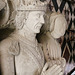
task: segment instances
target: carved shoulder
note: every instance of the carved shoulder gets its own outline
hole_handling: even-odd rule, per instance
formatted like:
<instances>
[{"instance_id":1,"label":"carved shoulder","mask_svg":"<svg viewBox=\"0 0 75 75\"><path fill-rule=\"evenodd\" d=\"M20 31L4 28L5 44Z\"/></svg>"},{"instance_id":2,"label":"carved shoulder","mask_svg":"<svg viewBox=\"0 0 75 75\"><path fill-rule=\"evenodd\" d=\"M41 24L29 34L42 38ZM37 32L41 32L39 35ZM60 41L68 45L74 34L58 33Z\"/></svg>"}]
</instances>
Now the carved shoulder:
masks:
<instances>
[{"instance_id":1,"label":"carved shoulder","mask_svg":"<svg viewBox=\"0 0 75 75\"><path fill-rule=\"evenodd\" d=\"M10 54L14 55L18 55L19 53L19 48L20 50L19 46L20 48L19 43L16 39L8 38L4 40L0 43L0 49L3 53L3 51L7 52L6 51Z\"/></svg>"},{"instance_id":2,"label":"carved shoulder","mask_svg":"<svg viewBox=\"0 0 75 75\"><path fill-rule=\"evenodd\" d=\"M14 67L14 56L8 52L11 51L9 49L12 43L12 40L8 38L4 40L0 43L0 54L1 58L0 56L1 60L0 58L1 62L0 61L1 65L1 71L3 75L14 75L15 74L14 70L15 72Z\"/></svg>"},{"instance_id":3,"label":"carved shoulder","mask_svg":"<svg viewBox=\"0 0 75 75\"><path fill-rule=\"evenodd\" d=\"M11 44L11 40L8 38L6 39L4 39L4 40L0 42L0 49L3 50L8 49L9 48Z\"/></svg>"}]
</instances>

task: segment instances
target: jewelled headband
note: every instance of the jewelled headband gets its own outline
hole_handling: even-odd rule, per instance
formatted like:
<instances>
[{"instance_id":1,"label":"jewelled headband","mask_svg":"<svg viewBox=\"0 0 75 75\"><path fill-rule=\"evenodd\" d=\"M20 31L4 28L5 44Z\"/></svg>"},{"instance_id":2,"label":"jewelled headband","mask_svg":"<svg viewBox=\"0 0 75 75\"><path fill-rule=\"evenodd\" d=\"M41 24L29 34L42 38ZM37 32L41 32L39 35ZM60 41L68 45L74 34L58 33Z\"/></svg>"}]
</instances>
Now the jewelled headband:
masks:
<instances>
[{"instance_id":1,"label":"jewelled headband","mask_svg":"<svg viewBox=\"0 0 75 75\"><path fill-rule=\"evenodd\" d=\"M22 11L35 10L46 11L47 6L47 2L46 1L42 2L39 0L40 1L36 0L32 0L34 1L27 2L26 5L22 0L20 3L17 8L18 11Z\"/></svg>"}]
</instances>

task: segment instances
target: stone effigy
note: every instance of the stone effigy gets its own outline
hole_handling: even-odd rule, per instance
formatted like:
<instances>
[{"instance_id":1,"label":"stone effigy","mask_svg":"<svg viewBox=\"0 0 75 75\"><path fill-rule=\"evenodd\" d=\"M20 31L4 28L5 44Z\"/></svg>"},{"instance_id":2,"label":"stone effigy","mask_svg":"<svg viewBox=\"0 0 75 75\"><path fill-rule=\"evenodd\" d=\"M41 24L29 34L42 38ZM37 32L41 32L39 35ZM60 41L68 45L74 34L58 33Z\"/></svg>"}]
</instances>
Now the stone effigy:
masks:
<instances>
[{"instance_id":1,"label":"stone effigy","mask_svg":"<svg viewBox=\"0 0 75 75\"><path fill-rule=\"evenodd\" d=\"M6 19L6 21L4 20L7 24L1 24L1 29L3 25L4 28L4 25L10 24L11 25L13 24L15 28L15 31L7 38L0 42L0 50L1 60L0 58L1 62L1 69L2 75L63 75L63 68L61 68L61 65L56 63L52 64L51 68L50 66L49 68L47 59L45 62L46 57L44 57L44 50L42 50L42 45L39 44L36 38L36 34L40 32L40 29L45 22L44 20L44 16L46 12L47 7L47 3L46 1L42 2L39 0L10 0L11 4L13 5L13 9L12 12L7 11L6 13L10 13L11 14L11 18L9 15L9 14L5 17ZM54 60L55 59L56 59L60 57L61 59L61 55L59 51L59 56L55 56ZM11 11L9 6L11 5L7 5L7 8ZM7 4L8 4L7 0L5 0ZM55 40L52 38L50 38L51 41L51 39ZM53 56L54 57L55 53ZM9 21L8 19L9 17ZM43 44L42 42L41 44ZM51 57L52 59L52 56Z\"/></svg>"}]
</instances>

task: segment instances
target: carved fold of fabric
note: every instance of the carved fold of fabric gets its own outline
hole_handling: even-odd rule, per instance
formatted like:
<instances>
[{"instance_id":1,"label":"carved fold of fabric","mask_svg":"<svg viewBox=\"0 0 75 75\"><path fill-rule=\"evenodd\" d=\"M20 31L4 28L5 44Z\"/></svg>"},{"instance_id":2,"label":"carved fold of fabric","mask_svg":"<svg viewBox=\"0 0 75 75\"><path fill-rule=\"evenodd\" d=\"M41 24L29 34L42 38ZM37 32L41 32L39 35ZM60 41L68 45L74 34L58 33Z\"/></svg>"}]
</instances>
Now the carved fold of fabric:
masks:
<instances>
[{"instance_id":1,"label":"carved fold of fabric","mask_svg":"<svg viewBox=\"0 0 75 75\"><path fill-rule=\"evenodd\" d=\"M2 10L5 6L5 2L4 2L1 0L0 1L0 10Z\"/></svg>"}]
</instances>

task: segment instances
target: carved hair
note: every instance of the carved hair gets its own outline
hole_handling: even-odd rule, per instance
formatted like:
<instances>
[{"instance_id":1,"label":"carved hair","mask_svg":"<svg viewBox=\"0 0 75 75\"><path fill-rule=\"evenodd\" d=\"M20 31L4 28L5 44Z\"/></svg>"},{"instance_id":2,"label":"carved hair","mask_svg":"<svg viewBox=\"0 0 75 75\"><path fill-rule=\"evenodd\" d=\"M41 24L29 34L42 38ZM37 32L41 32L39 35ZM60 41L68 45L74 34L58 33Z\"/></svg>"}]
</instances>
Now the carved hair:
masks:
<instances>
[{"instance_id":1,"label":"carved hair","mask_svg":"<svg viewBox=\"0 0 75 75\"><path fill-rule=\"evenodd\" d=\"M16 13L16 16L14 20L14 25L16 28L16 29L20 30L18 29L22 29L25 24L25 23L30 12L31 11L20 11Z\"/></svg>"}]
</instances>

